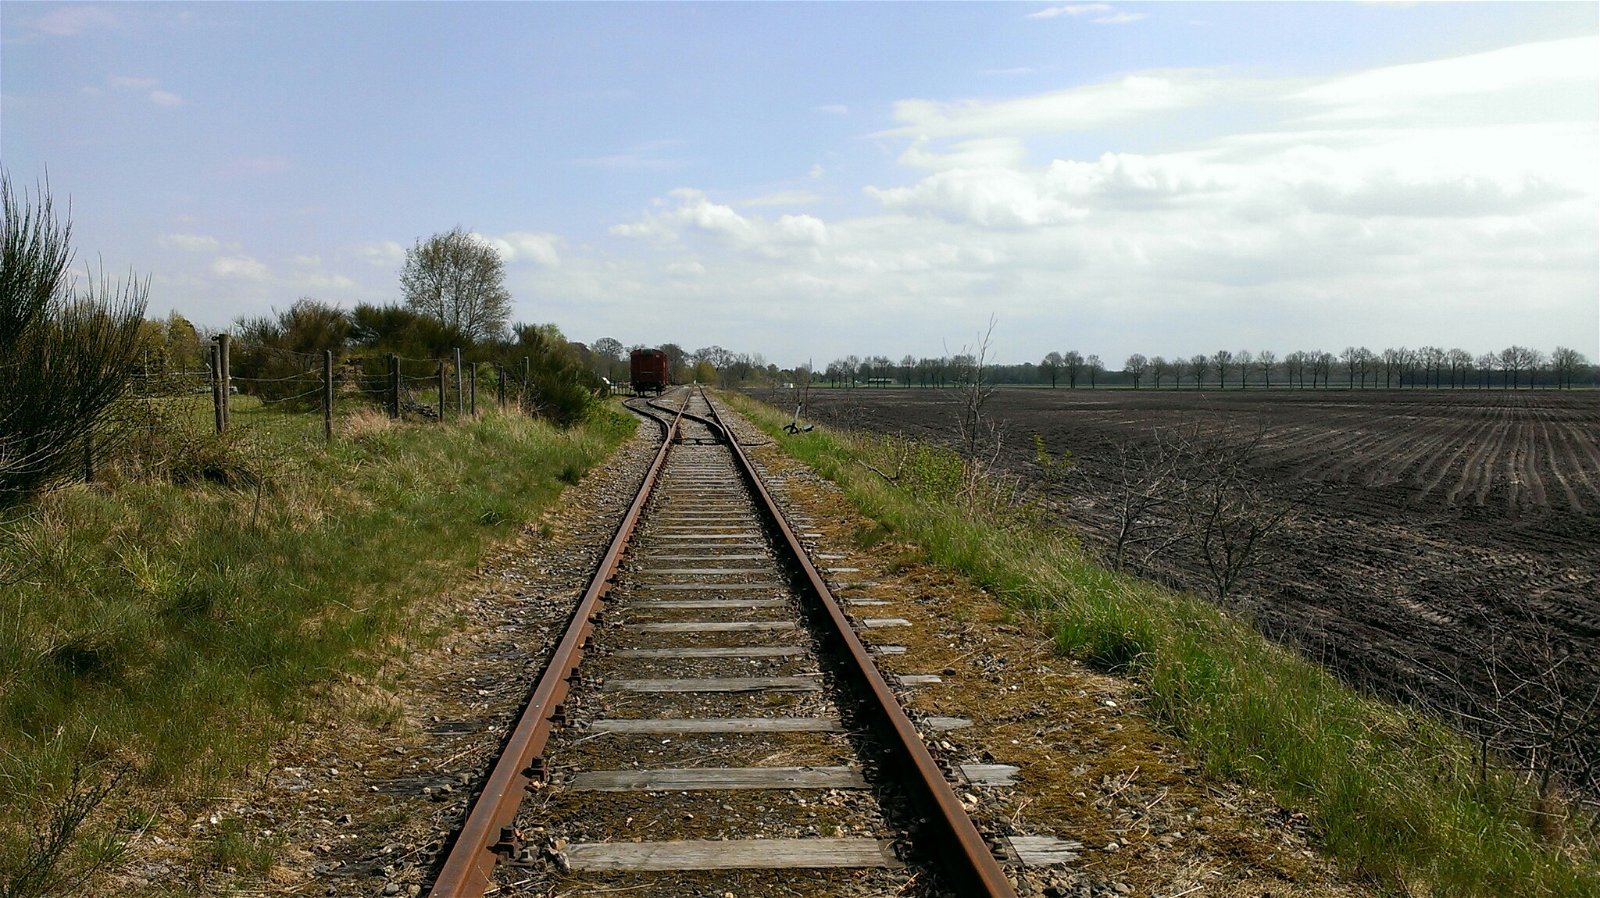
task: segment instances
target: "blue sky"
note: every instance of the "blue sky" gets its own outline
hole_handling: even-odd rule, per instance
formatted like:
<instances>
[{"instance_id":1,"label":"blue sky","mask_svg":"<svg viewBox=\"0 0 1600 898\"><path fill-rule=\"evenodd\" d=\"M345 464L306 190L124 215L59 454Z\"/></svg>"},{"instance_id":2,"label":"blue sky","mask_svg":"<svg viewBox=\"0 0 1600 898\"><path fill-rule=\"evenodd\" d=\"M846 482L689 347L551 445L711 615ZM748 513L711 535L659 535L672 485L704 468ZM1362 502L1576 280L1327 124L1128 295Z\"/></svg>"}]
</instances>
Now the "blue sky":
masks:
<instances>
[{"instance_id":1,"label":"blue sky","mask_svg":"<svg viewBox=\"0 0 1600 898\"><path fill-rule=\"evenodd\" d=\"M0 6L0 156L17 184L48 178L57 197L70 197L80 257L151 276L151 313L174 309L214 327L310 296L342 304L396 301L404 247L459 223L502 251L519 321L556 322L571 339L723 346L787 364L851 354L940 355L973 342L992 314L999 358L1035 361L1050 350L1096 352L1115 368L1126 355L1435 344L1481 352L1514 342L1600 355L1600 153L1597 148L1600 65L1596 4L1165 4L55 4L9 1Z\"/></svg>"}]
</instances>

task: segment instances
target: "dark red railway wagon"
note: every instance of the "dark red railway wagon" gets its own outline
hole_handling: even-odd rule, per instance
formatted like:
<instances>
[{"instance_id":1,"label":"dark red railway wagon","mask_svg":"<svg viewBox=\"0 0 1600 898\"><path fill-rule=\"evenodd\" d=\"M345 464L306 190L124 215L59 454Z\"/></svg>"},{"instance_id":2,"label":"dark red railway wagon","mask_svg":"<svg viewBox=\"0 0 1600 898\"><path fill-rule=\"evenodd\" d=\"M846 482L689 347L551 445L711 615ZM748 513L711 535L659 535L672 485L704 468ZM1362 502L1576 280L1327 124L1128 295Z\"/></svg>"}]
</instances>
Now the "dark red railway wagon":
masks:
<instances>
[{"instance_id":1,"label":"dark red railway wagon","mask_svg":"<svg viewBox=\"0 0 1600 898\"><path fill-rule=\"evenodd\" d=\"M659 349L638 349L631 352L630 362L632 390L637 394L650 393L660 394L670 382L667 355Z\"/></svg>"}]
</instances>

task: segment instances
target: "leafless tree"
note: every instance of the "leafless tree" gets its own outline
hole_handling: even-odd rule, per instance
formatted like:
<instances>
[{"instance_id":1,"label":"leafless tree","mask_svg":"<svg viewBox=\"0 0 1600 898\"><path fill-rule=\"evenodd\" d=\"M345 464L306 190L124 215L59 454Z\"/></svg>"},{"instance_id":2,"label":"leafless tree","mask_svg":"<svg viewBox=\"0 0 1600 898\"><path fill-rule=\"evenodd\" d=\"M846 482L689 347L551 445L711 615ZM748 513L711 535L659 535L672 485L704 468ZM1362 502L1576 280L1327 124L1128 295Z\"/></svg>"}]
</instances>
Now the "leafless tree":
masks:
<instances>
[{"instance_id":1,"label":"leafless tree","mask_svg":"<svg viewBox=\"0 0 1600 898\"><path fill-rule=\"evenodd\" d=\"M1109 491L1113 526L1109 561L1114 568L1122 569L1132 560L1146 569L1160 567L1179 552L1203 571L1209 591L1220 602L1233 595L1246 575L1271 558L1272 537L1311 495L1311 488L1287 497L1267 492L1250 472L1263 438L1262 431L1245 440L1209 435L1194 425L1154 431L1148 439L1118 444Z\"/></svg>"},{"instance_id":2,"label":"leafless tree","mask_svg":"<svg viewBox=\"0 0 1600 898\"><path fill-rule=\"evenodd\" d=\"M1210 360L1208 356L1201 354L1196 354L1188 360L1188 375L1193 378L1196 390L1201 387L1206 373L1210 367Z\"/></svg>"},{"instance_id":3,"label":"leafless tree","mask_svg":"<svg viewBox=\"0 0 1600 898\"><path fill-rule=\"evenodd\" d=\"M1253 353L1249 350L1241 350L1236 354L1235 359L1240 371L1240 379L1239 384L1241 389L1246 388L1249 375L1253 368L1255 358Z\"/></svg>"},{"instance_id":4,"label":"leafless tree","mask_svg":"<svg viewBox=\"0 0 1600 898\"><path fill-rule=\"evenodd\" d=\"M1263 375L1265 387L1270 388L1271 384L1271 374L1278 361L1275 353L1270 350L1261 350L1256 357L1256 365Z\"/></svg>"},{"instance_id":5,"label":"leafless tree","mask_svg":"<svg viewBox=\"0 0 1600 898\"><path fill-rule=\"evenodd\" d=\"M1091 389L1096 387L1099 374L1103 373L1104 369L1104 365L1100 357L1095 354L1090 354L1085 361L1085 366L1089 375Z\"/></svg>"},{"instance_id":6,"label":"leafless tree","mask_svg":"<svg viewBox=\"0 0 1600 898\"><path fill-rule=\"evenodd\" d=\"M1061 370L1065 360L1060 352L1052 351L1045 355L1039 364L1039 369L1048 379L1052 389L1056 387Z\"/></svg>"},{"instance_id":7,"label":"leafless tree","mask_svg":"<svg viewBox=\"0 0 1600 898\"><path fill-rule=\"evenodd\" d=\"M1124 373L1132 382L1135 389L1139 388L1142 380L1150 367L1150 362L1143 354L1135 353L1128 357L1124 365Z\"/></svg>"},{"instance_id":8,"label":"leafless tree","mask_svg":"<svg viewBox=\"0 0 1600 898\"><path fill-rule=\"evenodd\" d=\"M1212 358L1212 362L1217 372L1219 384L1219 389L1225 389L1227 376L1232 370L1234 363L1233 352L1223 349L1217 351Z\"/></svg>"},{"instance_id":9,"label":"leafless tree","mask_svg":"<svg viewBox=\"0 0 1600 898\"><path fill-rule=\"evenodd\" d=\"M1062 355L1062 366L1069 381L1069 388L1075 388L1077 380L1083 370L1084 360L1079 351L1073 350Z\"/></svg>"},{"instance_id":10,"label":"leafless tree","mask_svg":"<svg viewBox=\"0 0 1600 898\"><path fill-rule=\"evenodd\" d=\"M1479 778L1486 777L1489 765L1508 764L1527 777L1536 789L1536 806L1529 809L1539 830L1550 834L1564 822L1574 801L1588 803L1592 810L1600 810L1600 680L1560 635L1548 619L1525 601L1509 609L1515 623L1461 636L1465 642L1455 669L1442 674L1468 698L1456 712L1479 739Z\"/></svg>"},{"instance_id":11,"label":"leafless tree","mask_svg":"<svg viewBox=\"0 0 1600 898\"><path fill-rule=\"evenodd\" d=\"M1558 387L1570 389L1578 371L1587 366L1587 360L1582 353L1570 348L1558 345L1551 353L1551 365L1555 374Z\"/></svg>"},{"instance_id":12,"label":"leafless tree","mask_svg":"<svg viewBox=\"0 0 1600 898\"><path fill-rule=\"evenodd\" d=\"M987 417L985 409L996 388L987 375L987 367L992 348L992 337L996 319L992 317L975 348L964 346L962 352L956 355L954 363L958 388L956 398L958 431L963 458L974 468L980 467L983 458L998 450L1001 436L998 424Z\"/></svg>"},{"instance_id":13,"label":"leafless tree","mask_svg":"<svg viewBox=\"0 0 1600 898\"><path fill-rule=\"evenodd\" d=\"M1450 370L1450 381L1452 389L1458 386L1464 387L1473 362L1473 356L1463 348L1453 348L1447 352L1447 360Z\"/></svg>"},{"instance_id":14,"label":"leafless tree","mask_svg":"<svg viewBox=\"0 0 1600 898\"><path fill-rule=\"evenodd\" d=\"M1163 356L1157 355L1150 360L1151 372L1154 378L1156 388L1159 389L1164 378L1173 374L1173 367Z\"/></svg>"}]
</instances>

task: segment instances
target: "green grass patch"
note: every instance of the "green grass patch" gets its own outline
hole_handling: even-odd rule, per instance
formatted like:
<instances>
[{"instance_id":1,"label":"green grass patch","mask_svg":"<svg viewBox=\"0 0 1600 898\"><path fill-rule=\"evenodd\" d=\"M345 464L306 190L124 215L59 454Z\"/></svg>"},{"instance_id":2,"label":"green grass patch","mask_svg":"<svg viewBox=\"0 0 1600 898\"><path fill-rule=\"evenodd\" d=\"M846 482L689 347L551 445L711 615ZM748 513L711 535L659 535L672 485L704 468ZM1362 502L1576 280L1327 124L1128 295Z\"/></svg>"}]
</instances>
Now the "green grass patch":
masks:
<instances>
[{"instance_id":1,"label":"green grass patch","mask_svg":"<svg viewBox=\"0 0 1600 898\"><path fill-rule=\"evenodd\" d=\"M1101 568L1067 532L1047 526L1003 477L989 487L974 487L953 454L867 435L820 430L794 435L781 433L787 414L736 396L732 402L786 450L835 483L885 532L922 548L933 563L963 572L1052 636L1060 653L1137 681L1156 722L1183 738L1212 775L1259 786L1313 819L1322 843L1350 870L1401 894L1496 898L1507 895L1583 898L1600 894L1600 857L1593 824L1570 809L1553 825L1549 805L1525 779L1492 767L1481 773L1474 745L1464 736L1423 713L1376 700L1349 689L1323 669L1268 640L1204 600Z\"/></svg>"},{"instance_id":2,"label":"green grass patch","mask_svg":"<svg viewBox=\"0 0 1600 898\"><path fill-rule=\"evenodd\" d=\"M0 514L0 836L0 897L38 890L32 871L42 850L38 823L117 772L141 794L199 795L251 764L344 675L372 676L392 654L430 636L416 631L413 609L472 571L486 546L512 537L633 432L634 419L609 406L567 431L520 415L495 413L447 424L395 423L373 413L350 416L331 445L323 442L320 416L275 411L239 398L226 438L205 432L205 402L144 408L150 420L93 487L72 487ZM208 863L258 870L268 849L238 833L218 833ZM75 844L90 845L89 828L71 845L53 845L68 872ZM398 712L381 704L360 713L381 725Z\"/></svg>"}]
</instances>

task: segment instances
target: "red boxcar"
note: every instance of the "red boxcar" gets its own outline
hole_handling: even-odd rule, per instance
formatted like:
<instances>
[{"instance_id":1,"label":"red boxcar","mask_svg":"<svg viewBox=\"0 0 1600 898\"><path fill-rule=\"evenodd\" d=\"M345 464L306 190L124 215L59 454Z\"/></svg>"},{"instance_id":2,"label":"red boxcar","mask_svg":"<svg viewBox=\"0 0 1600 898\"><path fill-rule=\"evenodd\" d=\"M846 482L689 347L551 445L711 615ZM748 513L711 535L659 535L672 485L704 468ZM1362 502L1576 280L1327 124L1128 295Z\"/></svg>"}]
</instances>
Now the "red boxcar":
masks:
<instances>
[{"instance_id":1,"label":"red boxcar","mask_svg":"<svg viewBox=\"0 0 1600 898\"><path fill-rule=\"evenodd\" d=\"M635 394L651 393L660 394L670 383L667 355L659 349L640 349L632 351L630 359L631 377L631 385Z\"/></svg>"}]
</instances>

